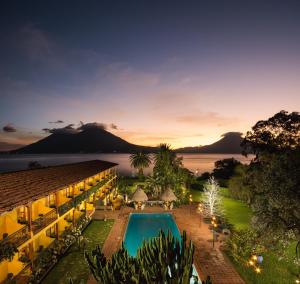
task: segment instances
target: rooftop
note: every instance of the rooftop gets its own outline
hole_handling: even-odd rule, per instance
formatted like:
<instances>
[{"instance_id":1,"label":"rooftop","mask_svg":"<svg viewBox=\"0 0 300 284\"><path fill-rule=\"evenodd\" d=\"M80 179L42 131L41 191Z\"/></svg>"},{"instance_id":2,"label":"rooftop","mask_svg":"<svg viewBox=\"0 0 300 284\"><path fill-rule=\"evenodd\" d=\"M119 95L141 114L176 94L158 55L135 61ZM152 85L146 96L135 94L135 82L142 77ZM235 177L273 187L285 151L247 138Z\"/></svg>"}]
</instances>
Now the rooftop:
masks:
<instances>
[{"instance_id":1,"label":"rooftop","mask_svg":"<svg viewBox=\"0 0 300 284\"><path fill-rule=\"evenodd\" d=\"M16 207L38 199L74 183L77 183L100 172L104 171L117 165L117 164L105 161L95 160L70 164L66 164L55 166L51 166L43 168L4 173L0 173L0 213L11 210Z\"/></svg>"}]
</instances>

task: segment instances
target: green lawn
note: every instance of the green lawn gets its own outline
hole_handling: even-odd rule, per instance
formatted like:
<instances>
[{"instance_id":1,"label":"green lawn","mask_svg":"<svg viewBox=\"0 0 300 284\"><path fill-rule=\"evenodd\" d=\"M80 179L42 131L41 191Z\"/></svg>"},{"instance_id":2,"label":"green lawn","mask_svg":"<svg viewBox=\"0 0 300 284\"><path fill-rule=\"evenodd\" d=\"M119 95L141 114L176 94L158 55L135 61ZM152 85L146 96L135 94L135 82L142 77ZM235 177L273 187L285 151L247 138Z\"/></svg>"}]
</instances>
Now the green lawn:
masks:
<instances>
[{"instance_id":1,"label":"green lawn","mask_svg":"<svg viewBox=\"0 0 300 284\"><path fill-rule=\"evenodd\" d=\"M277 256L273 252L269 252L264 255L264 259L262 267L263 270L261 274L256 274L252 269L241 264L233 261L233 263L237 270L247 283L252 284L289 284L295 283L297 268L292 262L279 261ZM249 228L252 215L251 209L243 203L237 200L230 198L226 188L222 188L221 190L223 205L223 209L228 222L233 225L237 230ZM198 202L202 201L202 191L190 190L194 201ZM291 260L295 254L295 243L287 250Z\"/></svg>"},{"instance_id":2,"label":"green lawn","mask_svg":"<svg viewBox=\"0 0 300 284\"><path fill-rule=\"evenodd\" d=\"M250 222L252 215L251 210L248 206L241 202L228 197L228 190L225 188L221 188L222 198L222 204L225 215L229 223L234 225L236 229L244 229L248 227L249 227ZM198 202L202 201L202 196L203 192L195 190L190 190L191 195L192 193L193 201Z\"/></svg>"},{"instance_id":3,"label":"green lawn","mask_svg":"<svg viewBox=\"0 0 300 284\"><path fill-rule=\"evenodd\" d=\"M229 223L234 225L235 229L239 230L241 229L245 229L249 227L252 215L251 209L248 206L241 202L227 197L223 197L222 200L224 213Z\"/></svg>"},{"instance_id":4,"label":"green lawn","mask_svg":"<svg viewBox=\"0 0 300 284\"><path fill-rule=\"evenodd\" d=\"M264 255L264 259L262 267L262 274L257 274L250 268L240 264L233 261L233 263L236 269L244 279L246 283L253 284L294 284L296 279L295 275L297 274L297 269L295 265L291 262L279 261L277 256L276 256L271 252ZM292 258L295 252L295 243L290 247L288 252L291 258Z\"/></svg>"},{"instance_id":5,"label":"green lawn","mask_svg":"<svg viewBox=\"0 0 300 284\"><path fill-rule=\"evenodd\" d=\"M45 284L69 284L69 278L72 277L74 284L78 284L82 279L84 284L86 283L89 275L89 270L84 258L83 252L78 251L71 248L66 255L62 258L48 275L42 283ZM113 225L113 220L103 221L93 220L90 224L85 230L83 234L88 240L87 250L90 251L98 244L102 246Z\"/></svg>"}]
</instances>

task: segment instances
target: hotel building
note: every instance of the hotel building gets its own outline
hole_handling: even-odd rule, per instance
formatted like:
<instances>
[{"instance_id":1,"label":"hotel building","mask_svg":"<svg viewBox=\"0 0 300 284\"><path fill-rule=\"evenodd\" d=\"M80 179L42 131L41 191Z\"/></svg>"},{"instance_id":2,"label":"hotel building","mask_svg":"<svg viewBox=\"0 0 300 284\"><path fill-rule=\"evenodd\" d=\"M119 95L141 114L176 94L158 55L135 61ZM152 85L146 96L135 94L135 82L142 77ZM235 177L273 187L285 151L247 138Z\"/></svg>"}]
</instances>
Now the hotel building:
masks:
<instances>
[{"instance_id":1,"label":"hotel building","mask_svg":"<svg viewBox=\"0 0 300 284\"><path fill-rule=\"evenodd\" d=\"M97 200L101 199L105 203L109 195L115 189L116 175L116 164L103 161L96 160L29 170L5 173L0 174L0 246L5 241L13 242L16 246L18 251L10 262L0 255L0 283L4 282L8 275L11 273L16 277L30 265L19 260L25 257L31 263L41 249L49 246L55 239L59 239L66 228L76 225L77 221L84 216L89 216L93 214Z\"/></svg>"}]
</instances>

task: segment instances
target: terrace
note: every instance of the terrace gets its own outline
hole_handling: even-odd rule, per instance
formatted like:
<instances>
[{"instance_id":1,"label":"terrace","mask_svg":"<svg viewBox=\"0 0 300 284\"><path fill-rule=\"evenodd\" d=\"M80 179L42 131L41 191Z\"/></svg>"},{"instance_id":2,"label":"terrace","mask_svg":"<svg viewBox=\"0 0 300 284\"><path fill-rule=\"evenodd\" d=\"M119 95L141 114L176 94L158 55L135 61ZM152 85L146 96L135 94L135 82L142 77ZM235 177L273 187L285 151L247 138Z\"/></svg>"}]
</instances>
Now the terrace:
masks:
<instances>
[{"instance_id":1,"label":"terrace","mask_svg":"<svg viewBox=\"0 0 300 284\"><path fill-rule=\"evenodd\" d=\"M49 225L57 219L58 217L56 209L54 209L43 215L39 215L41 216L32 221L32 230L34 234L36 234Z\"/></svg>"},{"instance_id":2,"label":"terrace","mask_svg":"<svg viewBox=\"0 0 300 284\"><path fill-rule=\"evenodd\" d=\"M22 227L22 228L15 232L9 235L5 236L4 237L0 242L0 244L5 242L9 242L14 243L17 247L21 245L27 241L30 238L29 227L26 225Z\"/></svg>"}]
</instances>

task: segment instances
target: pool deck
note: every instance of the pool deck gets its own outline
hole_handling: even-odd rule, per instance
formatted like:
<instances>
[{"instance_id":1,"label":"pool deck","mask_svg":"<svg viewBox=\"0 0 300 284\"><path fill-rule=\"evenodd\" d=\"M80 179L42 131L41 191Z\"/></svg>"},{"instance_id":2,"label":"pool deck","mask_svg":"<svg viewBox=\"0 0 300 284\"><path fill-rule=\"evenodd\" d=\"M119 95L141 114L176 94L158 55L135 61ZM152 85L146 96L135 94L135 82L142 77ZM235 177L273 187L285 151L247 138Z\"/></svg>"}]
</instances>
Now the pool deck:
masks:
<instances>
[{"instance_id":1,"label":"pool deck","mask_svg":"<svg viewBox=\"0 0 300 284\"><path fill-rule=\"evenodd\" d=\"M168 212L173 214L176 223L181 233L185 230L189 239L192 239L195 246L194 263L200 277L205 280L208 275L211 277L213 284L243 284L245 283L236 271L229 260L221 251L222 239L215 243L215 248L212 247L212 234L209 228L208 224L203 223L200 215L196 211L196 205L186 205ZM114 219L115 222L103 246L102 250L106 257L111 257L113 253L117 251L121 245L130 213L150 213L167 212L160 207L148 207L141 211L137 211L132 208L125 207L117 211L96 211L93 216L94 219ZM91 278L88 283L96 283Z\"/></svg>"}]
</instances>

